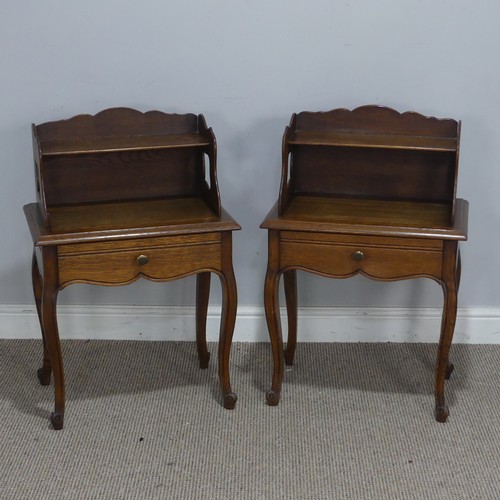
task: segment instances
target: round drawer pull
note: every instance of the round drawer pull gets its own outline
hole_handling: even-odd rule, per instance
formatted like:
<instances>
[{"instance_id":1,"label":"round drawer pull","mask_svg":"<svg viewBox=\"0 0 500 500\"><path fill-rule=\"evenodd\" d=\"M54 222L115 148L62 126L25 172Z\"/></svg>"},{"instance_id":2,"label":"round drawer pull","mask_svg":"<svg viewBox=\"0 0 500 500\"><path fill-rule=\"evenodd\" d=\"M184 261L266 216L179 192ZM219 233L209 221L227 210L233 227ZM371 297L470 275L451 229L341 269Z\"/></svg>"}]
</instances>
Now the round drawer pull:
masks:
<instances>
[{"instance_id":1,"label":"round drawer pull","mask_svg":"<svg viewBox=\"0 0 500 500\"><path fill-rule=\"evenodd\" d=\"M147 256L145 255L139 255L136 260L137 264L140 266L146 265L147 264L149 260Z\"/></svg>"},{"instance_id":2,"label":"round drawer pull","mask_svg":"<svg viewBox=\"0 0 500 500\"><path fill-rule=\"evenodd\" d=\"M357 262L364 260L365 256L363 252L361 251L356 251L352 253L351 256L354 261L359 261Z\"/></svg>"}]
</instances>

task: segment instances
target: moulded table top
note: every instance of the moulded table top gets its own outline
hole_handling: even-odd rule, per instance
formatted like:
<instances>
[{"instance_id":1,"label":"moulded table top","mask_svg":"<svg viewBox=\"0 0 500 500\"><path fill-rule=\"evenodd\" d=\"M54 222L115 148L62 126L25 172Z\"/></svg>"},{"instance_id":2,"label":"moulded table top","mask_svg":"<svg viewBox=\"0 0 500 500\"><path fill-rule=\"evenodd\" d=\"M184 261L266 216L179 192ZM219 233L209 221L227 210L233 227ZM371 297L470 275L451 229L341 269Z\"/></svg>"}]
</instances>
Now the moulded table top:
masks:
<instances>
[{"instance_id":1,"label":"moulded table top","mask_svg":"<svg viewBox=\"0 0 500 500\"><path fill-rule=\"evenodd\" d=\"M119 239L201 233L242 229L223 208L221 217L217 217L202 199L197 197L180 198L112 203L60 206L49 209L49 228L45 223L37 203L25 205L24 209L35 245L48 245L94 241L114 240Z\"/></svg>"},{"instance_id":2,"label":"moulded table top","mask_svg":"<svg viewBox=\"0 0 500 500\"><path fill-rule=\"evenodd\" d=\"M431 203L411 201L362 199L320 196L295 195L283 215L279 217L277 203L260 226L263 228L270 229L376 235L385 236L410 236L447 239L467 240L468 201L456 199L456 209L454 225L450 225L450 205L446 203Z\"/></svg>"}]
</instances>

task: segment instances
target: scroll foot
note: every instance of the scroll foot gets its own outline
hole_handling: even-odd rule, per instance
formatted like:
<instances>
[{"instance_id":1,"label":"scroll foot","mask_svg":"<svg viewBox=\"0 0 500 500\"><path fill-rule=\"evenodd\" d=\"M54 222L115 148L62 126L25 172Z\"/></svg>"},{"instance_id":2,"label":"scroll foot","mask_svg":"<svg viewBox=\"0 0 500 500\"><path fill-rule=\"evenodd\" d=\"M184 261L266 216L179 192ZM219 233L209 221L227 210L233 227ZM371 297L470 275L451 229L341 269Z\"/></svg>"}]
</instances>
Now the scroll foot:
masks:
<instances>
[{"instance_id":1,"label":"scroll foot","mask_svg":"<svg viewBox=\"0 0 500 500\"><path fill-rule=\"evenodd\" d=\"M232 393L225 394L224 397L224 408L230 410L234 409L236 404L237 398L236 394L231 392Z\"/></svg>"},{"instance_id":2,"label":"scroll foot","mask_svg":"<svg viewBox=\"0 0 500 500\"><path fill-rule=\"evenodd\" d=\"M267 404L270 406L277 406L279 402L280 396L280 394L271 389L267 392L266 396Z\"/></svg>"},{"instance_id":3,"label":"scroll foot","mask_svg":"<svg viewBox=\"0 0 500 500\"><path fill-rule=\"evenodd\" d=\"M452 363L448 363L445 375L445 379L448 380L450 377L454 369L454 365Z\"/></svg>"},{"instance_id":4,"label":"scroll foot","mask_svg":"<svg viewBox=\"0 0 500 500\"><path fill-rule=\"evenodd\" d=\"M199 359L199 363L200 369L207 369L208 367L210 357L210 353L206 352L207 353L203 356L200 356Z\"/></svg>"},{"instance_id":5,"label":"scroll foot","mask_svg":"<svg viewBox=\"0 0 500 500\"><path fill-rule=\"evenodd\" d=\"M41 385L46 386L50 384L51 376L51 370L47 370L42 367L37 370L37 376Z\"/></svg>"},{"instance_id":6,"label":"scroll foot","mask_svg":"<svg viewBox=\"0 0 500 500\"><path fill-rule=\"evenodd\" d=\"M54 412L50 414L50 419L54 430L60 430L63 428L64 418L64 413L60 413Z\"/></svg>"},{"instance_id":7,"label":"scroll foot","mask_svg":"<svg viewBox=\"0 0 500 500\"><path fill-rule=\"evenodd\" d=\"M436 421L443 423L445 423L449 415L449 410L447 406L443 404L441 405L436 404L435 411L435 415Z\"/></svg>"}]
</instances>

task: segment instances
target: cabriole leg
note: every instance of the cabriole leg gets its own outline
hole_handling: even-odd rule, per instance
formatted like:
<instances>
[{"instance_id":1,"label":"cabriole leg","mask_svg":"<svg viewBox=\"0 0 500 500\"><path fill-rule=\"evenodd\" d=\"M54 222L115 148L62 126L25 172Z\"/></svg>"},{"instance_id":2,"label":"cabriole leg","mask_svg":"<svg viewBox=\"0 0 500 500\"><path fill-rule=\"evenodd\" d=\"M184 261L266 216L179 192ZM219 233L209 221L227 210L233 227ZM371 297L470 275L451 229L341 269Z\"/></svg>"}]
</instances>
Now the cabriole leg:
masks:
<instances>
[{"instance_id":1,"label":"cabriole leg","mask_svg":"<svg viewBox=\"0 0 500 500\"><path fill-rule=\"evenodd\" d=\"M209 299L211 274L208 272L205 272L197 274L196 279L196 334L197 346L200 368L206 369L208 366L210 355L207 348L206 335L206 326L208 305Z\"/></svg>"},{"instance_id":2,"label":"cabriole leg","mask_svg":"<svg viewBox=\"0 0 500 500\"><path fill-rule=\"evenodd\" d=\"M273 357L273 371L272 386L266 395L267 403L271 406L276 406L279 402L284 370L284 358L278 295L279 273L268 269L265 282L264 299L266 318L270 339Z\"/></svg>"},{"instance_id":3,"label":"cabriole leg","mask_svg":"<svg viewBox=\"0 0 500 500\"><path fill-rule=\"evenodd\" d=\"M56 247L44 247L43 252L44 277L41 309L42 315L43 330L45 334L45 340L53 372L55 393L55 406L50 418L54 429L59 430L63 428L64 419L65 399L64 374L60 342L57 323L56 305L57 299L58 287L57 251Z\"/></svg>"},{"instance_id":4,"label":"cabriole leg","mask_svg":"<svg viewBox=\"0 0 500 500\"><path fill-rule=\"evenodd\" d=\"M237 395L231 389L229 368L231 345L236 320L237 302L237 290L232 261L232 236L230 232L225 232L221 234L222 240L222 271L220 276L222 291L222 309L219 342L219 376L223 397L224 408L229 409L234 409L237 399Z\"/></svg>"},{"instance_id":5,"label":"cabriole leg","mask_svg":"<svg viewBox=\"0 0 500 500\"><path fill-rule=\"evenodd\" d=\"M278 293L278 289L280 273L279 268L280 256L279 249L280 245L279 238L280 240L279 232L270 230L268 236L268 266L265 280L264 293L264 303L266 318L270 339L273 358L273 371L272 386L265 397L269 406L276 406L279 402L284 371L284 357L280 315Z\"/></svg>"},{"instance_id":6,"label":"cabriole leg","mask_svg":"<svg viewBox=\"0 0 500 500\"><path fill-rule=\"evenodd\" d=\"M42 318L42 304L43 282L36 258L36 251L34 248L32 262L32 282L37 312L41 330L43 342L43 360L42 367L37 370L37 375L41 385L50 385L51 369L50 359L45 338L45 335Z\"/></svg>"},{"instance_id":7,"label":"cabriole leg","mask_svg":"<svg viewBox=\"0 0 500 500\"><path fill-rule=\"evenodd\" d=\"M457 254L456 271L455 276L456 274L456 293L458 294L459 289L460 285L461 273L461 262L460 249L457 245ZM450 362L448 361L445 377L447 381L450 377L454 369L454 365Z\"/></svg>"},{"instance_id":8,"label":"cabriole leg","mask_svg":"<svg viewBox=\"0 0 500 500\"><path fill-rule=\"evenodd\" d=\"M443 314L440 339L438 349L435 377L435 416L437 421L445 423L449 414L449 410L445 403L444 390L445 379L449 377L453 369L453 365L449 363L449 354L455 327L457 308L457 242L449 241L444 241L443 264L443 279L442 283L444 298Z\"/></svg>"},{"instance_id":9,"label":"cabriole leg","mask_svg":"<svg viewBox=\"0 0 500 500\"><path fill-rule=\"evenodd\" d=\"M297 274L296 270L290 270L283 273L288 323L288 335L286 347L284 354L286 365L293 365L294 358L297 340L297 280L296 276Z\"/></svg>"}]
</instances>

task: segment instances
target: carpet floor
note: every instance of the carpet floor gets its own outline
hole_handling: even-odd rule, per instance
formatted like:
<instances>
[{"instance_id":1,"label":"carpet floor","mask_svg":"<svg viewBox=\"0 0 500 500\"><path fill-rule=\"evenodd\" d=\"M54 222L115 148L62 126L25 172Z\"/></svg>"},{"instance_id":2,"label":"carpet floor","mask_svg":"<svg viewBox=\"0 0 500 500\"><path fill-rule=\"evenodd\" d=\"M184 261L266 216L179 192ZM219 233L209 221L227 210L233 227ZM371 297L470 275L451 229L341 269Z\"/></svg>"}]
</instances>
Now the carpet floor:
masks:
<instances>
[{"instance_id":1,"label":"carpet floor","mask_svg":"<svg viewBox=\"0 0 500 500\"><path fill-rule=\"evenodd\" d=\"M271 356L269 344L234 343L231 361L232 386L239 398L234 411L222 409L216 367L216 344L211 344L212 359L208 370L199 370L194 342L62 341L68 395L63 431L52 431L48 418L53 405L53 386L39 386L35 373L41 359L41 340L0 340L0 375L4 383L0 389L0 499L453 499L500 499L500 346L453 345L451 355L455 370L445 388L450 415L445 425L434 421L433 374L436 345L424 344L299 344L294 368L286 370L281 402L278 407L267 407L264 396L271 379Z\"/></svg>"}]
</instances>

